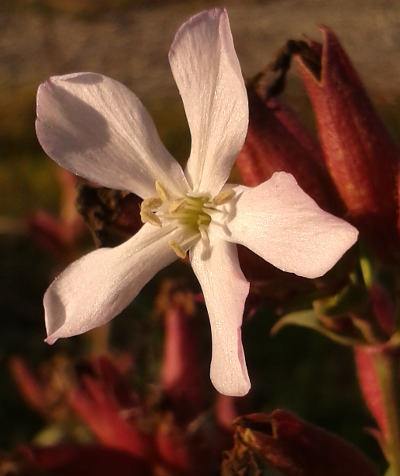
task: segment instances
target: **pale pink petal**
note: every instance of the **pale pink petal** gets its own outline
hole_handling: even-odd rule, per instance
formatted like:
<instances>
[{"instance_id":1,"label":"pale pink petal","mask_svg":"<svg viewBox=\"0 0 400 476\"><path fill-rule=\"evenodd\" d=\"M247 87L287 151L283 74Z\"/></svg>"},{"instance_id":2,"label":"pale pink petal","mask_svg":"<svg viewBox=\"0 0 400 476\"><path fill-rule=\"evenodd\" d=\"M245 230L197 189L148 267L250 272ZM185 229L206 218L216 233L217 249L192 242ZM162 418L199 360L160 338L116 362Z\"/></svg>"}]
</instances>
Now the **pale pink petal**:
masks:
<instances>
[{"instance_id":1,"label":"pale pink petal","mask_svg":"<svg viewBox=\"0 0 400 476\"><path fill-rule=\"evenodd\" d=\"M244 245L278 268L285 271L309 278L316 278L326 273L357 240L358 231L349 223L322 210L313 199L300 188L292 175L284 172L276 172L269 180L253 188L239 186L235 188L237 200L233 219L226 225L231 234L226 234L226 239Z\"/></svg>"},{"instance_id":2,"label":"pale pink petal","mask_svg":"<svg viewBox=\"0 0 400 476\"><path fill-rule=\"evenodd\" d=\"M213 195L219 191L227 180L236 157L242 147L246 135L248 123L248 105L246 91L239 64L234 47L227 14L224 9L214 9L192 16L178 31L170 50L169 57L172 71L182 97L191 132L192 142L191 154L187 164L186 173L191 186L197 191L208 192Z\"/></svg>"},{"instance_id":3,"label":"pale pink petal","mask_svg":"<svg viewBox=\"0 0 400 476\"><path fill-rule=\"evenodd\" d=\"M60 165L76 174L106 187L131 191L144 198L154 195L154 183L156 179L172 191L181 192L187 189L186 179L180 166L164 147L160 140L152 119L137 97L127 88L120 83L100 74L90 73L75 73L67 75L52 77L39 87L37 97L37 113L36 130L39 141L46 153Z\"/></svg>"},{"instance_id":4,"label":"pale pink petal","mask_svg":"<svg viewBox=\"0 0 400 476\"><path fill-rule=\"evenodd\" d=\"M205 258L201 241L192 248L190 255L192 266L202 288L210 320L212 339L212 356L210 372L211 381L219 392L226 395L237 396L245 395L251 389L241 339L241 327L245 301L249 291L249 286L239 266L236 246L223 240L215 239L211 245L212 249L210 257Z\"/></svg>"},{"instance_id":5,"label":"pale pink petal","mask_svg":"<svg viewBox=\"0 0 400 476\"><path fill-rule=\"evenodd\" d=\"M180 240L182 232L164 227L158 228L147 224L133 237L118 247L112 248L102 248L94 251L77 260L64 270L53 282L45 293L44 300L46 329L48 335L47 342L52 344L59 338L77 335L106 323L118 314L129 304L142 288L158 271L178 258L168 245L169 240Z\"/></svg>"}]
</instances>

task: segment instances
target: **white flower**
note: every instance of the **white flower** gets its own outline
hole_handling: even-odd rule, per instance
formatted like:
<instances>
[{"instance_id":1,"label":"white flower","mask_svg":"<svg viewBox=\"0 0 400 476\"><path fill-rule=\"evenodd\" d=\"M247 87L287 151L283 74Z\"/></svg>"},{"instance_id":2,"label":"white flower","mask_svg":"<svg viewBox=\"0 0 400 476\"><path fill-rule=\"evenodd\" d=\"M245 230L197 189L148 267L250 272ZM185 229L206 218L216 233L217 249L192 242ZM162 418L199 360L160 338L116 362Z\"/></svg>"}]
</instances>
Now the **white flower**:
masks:
<instances>
[{"instance_id":1,"label":"white flower","mask_svg":"<svg viewBox=\"0 0 400 476\"><path fill-rule=\"evenodd\" d=\"M211 381L220 392L229 395L245 395L250 387L241 340L242 314L250 286L240 269L235 242L244 245L280 269L310 278L325 274L357 239L357 230L344 221L322 211L314 201L301 190L292 176L283 172L275 173L271 179L254 188L224 185L246 136L248 121L247 95L233 43L226 10L215 9L195 15L178 30L169 53L170 64L183 101L192 137L191 153L184 172L160 141L152 120L137 97L120 83L97 73L80 73L53 77L39 87L37 101L37 136L46 153L62 166L81 176L106 187L131 191L144 199L141 211L144 225L136 235L118 247L97 249L72 264L49 286L44 298L48 342L53 343L59 338L80 334L108 322L125 308L155 274L189 250L191 265L201 285L210 319L212 339Z\"/></svg>"}]
</instances>

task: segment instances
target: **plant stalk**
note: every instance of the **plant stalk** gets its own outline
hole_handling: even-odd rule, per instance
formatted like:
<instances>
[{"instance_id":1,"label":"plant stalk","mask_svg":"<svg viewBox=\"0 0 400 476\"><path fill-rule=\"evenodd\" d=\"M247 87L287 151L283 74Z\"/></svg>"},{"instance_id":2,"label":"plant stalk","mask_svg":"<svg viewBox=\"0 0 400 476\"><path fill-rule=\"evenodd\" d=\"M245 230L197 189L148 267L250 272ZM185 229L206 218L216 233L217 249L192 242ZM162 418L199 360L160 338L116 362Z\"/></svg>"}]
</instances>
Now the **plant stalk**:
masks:
<instances>
[{"instance_id":1,"label":"plant stalk","mask_svg":"<svg viewBox=\"0 0 400 476\"><path fill-rule=\"evenodd\" d=\"M389 463L392 476L400 476L400 361L398 349L382 349L373 354L373 358L378 378L381 391L382 403L385 414L387 426L386 434L384 435L385 453Z\"/></svg>"}]
</instances>

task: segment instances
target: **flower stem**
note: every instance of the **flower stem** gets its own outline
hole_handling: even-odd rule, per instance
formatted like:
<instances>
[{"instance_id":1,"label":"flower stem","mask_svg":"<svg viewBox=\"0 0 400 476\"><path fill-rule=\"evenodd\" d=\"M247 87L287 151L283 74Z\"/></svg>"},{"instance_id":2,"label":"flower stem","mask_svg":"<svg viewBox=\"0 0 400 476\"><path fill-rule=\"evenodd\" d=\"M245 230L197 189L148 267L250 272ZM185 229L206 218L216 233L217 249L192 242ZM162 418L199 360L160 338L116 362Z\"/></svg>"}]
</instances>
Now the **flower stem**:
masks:
<instances>
[{"instance_id":1,"label":"flower stem","mask_svg":"<svg viewBox=\"0 0 400 476\"><path fill-rule=\"evenodd\" d=\"M385 453L390 465L391 475L396 476L400 476L400 369L399 354L397 350L389 349L383 349L373 354L373 358L380 385L383 409L384 409L387 426L387 431L384 436L385 448Z\"/></svg>"}]
</instances>

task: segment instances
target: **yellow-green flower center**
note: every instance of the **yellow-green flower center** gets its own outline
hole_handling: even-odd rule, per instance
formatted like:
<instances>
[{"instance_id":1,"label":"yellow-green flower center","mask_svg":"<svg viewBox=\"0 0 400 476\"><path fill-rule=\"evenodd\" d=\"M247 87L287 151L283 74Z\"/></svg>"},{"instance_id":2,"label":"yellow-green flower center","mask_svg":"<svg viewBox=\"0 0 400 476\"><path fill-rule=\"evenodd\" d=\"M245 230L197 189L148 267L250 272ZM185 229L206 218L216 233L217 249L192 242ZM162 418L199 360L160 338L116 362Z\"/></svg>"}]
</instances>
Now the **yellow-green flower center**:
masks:
<instances>
[{"instance_id":1,"label":"yellow-green flower center","mask_svg":"<svg viewBox=\"0 0 400 476\"><path fill-rule=\"evenodd\" d=\"M207 229L211 221L211 212L217 210L217 206L227 202L234 196L234 191L230 189L224 190L212 199L208 194L188 194L179 198L172 198L167 190L156 180L155 187L157 192L157 196L143 200L141 207L141 218L143 223L147 222L157 226L161 227L163 223L171 221L176 223L188 231L191 238L203 237L207 235ZM175 242L169 242L170 245L179 257L185 257L184 244L181 245Z\"/></svg>"},{"instance_id":2,"label":"yellow-green flower center","mask_svg":"<svg viewBox=\"0 0 400 476\"><path fill-rule=\"evenodd\" d=\"M199 232L199 227L202 226L208 227L211 221L211 216L206 212L207 208L205 204L209 203L209 196L199 196L195 197L191 196L186 196L175 211L170 210L168 215L172 218L176 218L179 224L194 232Z\"/></svg>"}]
</instances>

